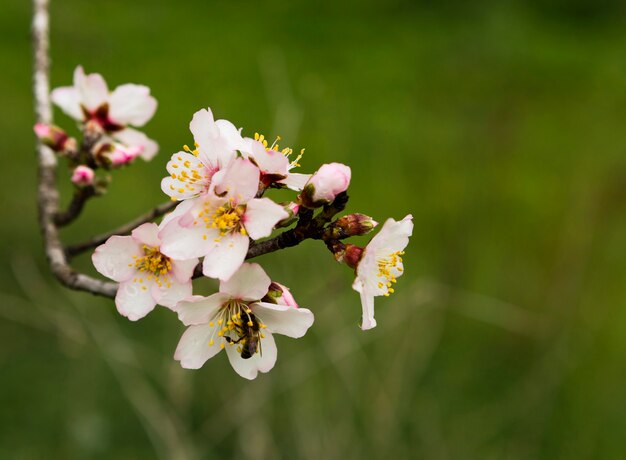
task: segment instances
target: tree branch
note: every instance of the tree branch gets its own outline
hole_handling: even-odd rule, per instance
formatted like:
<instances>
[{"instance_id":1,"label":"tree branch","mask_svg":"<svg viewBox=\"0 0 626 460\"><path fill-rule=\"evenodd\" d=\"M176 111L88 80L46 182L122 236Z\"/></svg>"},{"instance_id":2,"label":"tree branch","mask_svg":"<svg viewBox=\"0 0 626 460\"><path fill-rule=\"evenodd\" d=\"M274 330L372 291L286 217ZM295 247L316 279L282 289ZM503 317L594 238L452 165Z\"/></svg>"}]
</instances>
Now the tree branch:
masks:
<instances>
[{"instance_id":1,"label":"tree branch","mask_svg":"<svg viewBox=\"0 0 626 460\"><path fill-rule=\"evenodd\" d=\"M138 217L132 221L126 224L121 226L114 230L94 237L84 242L69 246L65 249L65 253L68 258L71 258L88 250L96 247L102 244L112 236L117 235L125 235L130 233L135 228L144 223L149 222L165 214L170 211L178 205L179 202L169 201L154 208L150 211Z\"/></svg>"},{"instance_id":2,"label":"tree branch","mask_svg":"<svg viewBox=\"0 0 626 460\"><path fill-rule=\"evenodd\" d=\"M57 227L65 226L74 221L80 214L87 200L96 195L96 190L94 186L88 186L75 190L73 197L66 211L54 213L54 222Z\"/></svg>"},{"instance_id":3,"label":"tree branch","mask_svg":"<svg viewBox=\"0 0 626 460\"><path fill-rule=\"evenodd\" d=\"M45 252L51 269L56 278L64 285L70 288L108 297L114 297L118 286L114 283L107 283L76 272L68 265L54 220L55 216L58 211L59 194L56 185L56 171L57 161L53 151L38 141L37 145L38 171L38 199L39 223L44 242ZM34 107L37 122L48 124L52 123L52 113L49 92L49 29L48 0L33 0L33 16L32 27L34 64L33 75Z\"/></svg>"}]
</instances>

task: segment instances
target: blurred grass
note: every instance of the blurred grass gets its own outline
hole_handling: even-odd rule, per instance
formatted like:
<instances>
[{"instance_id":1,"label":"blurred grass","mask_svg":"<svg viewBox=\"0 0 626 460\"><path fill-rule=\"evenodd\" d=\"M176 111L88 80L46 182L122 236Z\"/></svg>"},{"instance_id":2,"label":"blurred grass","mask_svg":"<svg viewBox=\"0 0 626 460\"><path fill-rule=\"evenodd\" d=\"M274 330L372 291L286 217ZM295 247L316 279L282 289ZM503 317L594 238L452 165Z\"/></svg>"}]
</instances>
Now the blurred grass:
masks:
<instances>
[{"instance_id":1,"label":"blurred grass","mask_svg":"<svg viewBox=\"0 0 626 460\"><path fill-rule=\"evenodd\" d=\"M378 329L363 334L356 326L361 308L350 287L351 275L313 243L259 259L273 278L291 286L300 303L316 312L316 324L303 340L280 339L277 368L251 383L237 377L222 356L195 372L183 371L170 358L183 327L164 308L133 324L116 315L112 302L56 288L45 267L36 223L28 1L3 2L0 18L0 127L5 173L0 198L6 217L1 228L0 311L0 458L239 458L621 459L625 451L626 311L626 135L626 10L620 1L482 2L251 2L52 1L52 86L68 85L75 65L104 74L111 86L130 81L148 84L161 105L145 131L161 143L161 156L116 174L109 196L93 202L76 225L62 234L70 242L126 221L164 199L158 187L168 155L190 141L188 122L194 111L210 104L217 116L231 119L248 133L281 134L288 145L307 148L302 169L310 171L326 161L343 161L354 169L349 210L367 213L380 220L412 213L416 226L396 295L377 302ZM87 256L78 264L91 271ZM61 113L56 122L71 125Z\"/></svg>"}]
</instances>

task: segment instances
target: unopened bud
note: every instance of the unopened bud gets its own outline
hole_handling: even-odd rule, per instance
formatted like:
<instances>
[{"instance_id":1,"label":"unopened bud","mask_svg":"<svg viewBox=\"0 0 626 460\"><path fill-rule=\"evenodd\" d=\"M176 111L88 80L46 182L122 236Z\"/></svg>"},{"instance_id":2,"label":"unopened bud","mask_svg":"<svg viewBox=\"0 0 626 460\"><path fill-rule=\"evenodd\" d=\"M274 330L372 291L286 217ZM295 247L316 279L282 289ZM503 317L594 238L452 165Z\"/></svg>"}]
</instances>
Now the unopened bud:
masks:
<instances>
[{"instance_id":1,"label":"unopened bud","mask_svg":"<svg viewBox=\"0 0 626 460\"><path fill-rule=\"evenodd\" d=\"M332 163L322 165L317 172L313 174L309 180L305 185L300 196L301 201L304 206L311 208L319 207L333 202L336 196L346 191L349 185L351 177L351 169L346 165L339 163Z\"/></svg>"},{"instance_id":2,"label":"unopened bud","mask_svg":"<svg viewBox=\"0 0 626 460\"><path fill-rule=\"evenodd\" d=\"M297 308L299 307L295 300L290 291L287 287L276 282L272 282L269 287L268 293L266 295L261 301L265 302Z\"/></svg>"},{"instance_id":3,"label":"unopened bud","mask_svg":"<svg viewBox=\"0 0 626 460\"><path fill-rule=\"evenodd\" d=\"M283 228L289 226L297 220L298 210L299 212L300 205L294 202L291 202L283 206L283 209L288 213L288 217L280 221L276 224L276 228Z\"/></svg>"},{"instance_id":4,"label":"unopened bud","mask_svg":"<svg viewBox=\"0 0 626 460\"><path fill-rule=\"evenodd\" d=\"M38 123L34 125L34 131L36 135L42 142L44 144L56 152L60 152L71 146L68 142L70 141L70 138L64 130L54 125L50 125L42 123ZM73 146L76 142L72 139L74 142Z\"/></svg>"},{"instance_id":5,"label":"unopened bud","mask_svg":"<svg viewBox=\"0 0 626 460\"><path fill-rule=\"evenodd\" d=\"M72 183L80 187L88 186L93 185L95 174L94 170L87 166L81 165L74 169L71 179Z\"/></svg>"},{"instance_id":6,"label":"unopened bud","mask_svg":"<svg viewBox=\"0 0 626 460\"><path fill-rule=\"evenodd\" d=\"M136 158L142 154L144 147L139 145L131 146L127 146L120 144L114 144L114 148L112 152L109 153L108 157L111 162L113 166L119 166L127 164L131 162Z\"/></svg>"},{"instance_id":7,"label":"unopened bud","mask_svg":"<svg viewBox=\"0 0 626 460\"><path fill-rule=\"evenodd\" d=\"M370 217L366 215L358 213L354 213L340 218L331 224L327 231L330 232L329 238L334 239L341 239L353 236L360 236L368 233L379 224Z\"/></svg>"},{"instance_id":8,"label":"unopened bud","mask_svg":"<svg viewBox=\"0 0 626 460\"><path fill-rule=\"evenodd\" d=\"M335 258L339 263L344 263L355 270L362 257L365 248L360 247L352 244L344 244L340 242L336 241L330 245L331 252L332 251Z\"/></svg>"}]
</instances>

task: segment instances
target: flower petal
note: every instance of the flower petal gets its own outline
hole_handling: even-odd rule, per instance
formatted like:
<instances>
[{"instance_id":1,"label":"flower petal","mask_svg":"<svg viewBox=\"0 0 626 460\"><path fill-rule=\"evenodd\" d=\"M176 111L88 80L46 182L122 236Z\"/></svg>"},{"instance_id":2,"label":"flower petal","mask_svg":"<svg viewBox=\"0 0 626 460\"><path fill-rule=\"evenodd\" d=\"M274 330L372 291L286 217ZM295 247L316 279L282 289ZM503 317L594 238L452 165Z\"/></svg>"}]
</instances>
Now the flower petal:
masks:
<instances>
[{"instance_id":1,"label":"flower petal","mask_svg":"<svg viewBox=\"0 0 626 460\"><path fill-rule=\"evenodd\" d=\"M224 339L215 335L215 328L211 328L208 324L199 325L191 326L185 331L180 340L174 355L174 359L180 362L182 367L188 369L199 369L209 359L218 354L221 350L220 343L226 343ZM211 340L215 342L210 346Z\"/></svg>"},{"instance_id":2,"label":"flower petal","mask_svg":"<svg viewBox=\"0 0 626 460\"><path fill-rule=\"evenodd\" d=\"M363 313L362 314L362 321L360 326L362 330L368 330L376 327L377 323L374 317L374 296L369 293L364 287L360 279L358 277L353 284L353 289L360 293L361 300Z\"/></svg>"},{"instance_id":3,"label":"flower petal","mask_svg":"<svg viewBox=\"0 0 626 460\"><path fill-rule=\"evenodd\" d=\"M194 225L187 227L180 225L180 221L186 217L186 214L170 221L160 230L159 235L161 242L160 251L167 256L176 260L185 260L205 256L215 245L214 239L219 233L213 229L206 229L204 225Z\"/></svg>"},{"instance_id":4,"label":"flower petal","mask_svg":"<svg viewBox=\"0 0 626 460\"><path fill-rule=\"evenodd\" d=\"M83 112L80 106L80 96L77 90L72 86L68 86L66 87L61 87L54 89L51 93L51 101L55 104L65 113L76 120L83 120L84 116Z\"/></svg>"},{"instance_id":5,"label":"flower petal","mask_svg":"<svg viewBox=\"0 0 626 460\"><path fill-rule=\"evenodd\" d=\"M289 160L285 155L277 151L273 150L268 151L261 142L251 139L247 139L245 146L248 154L252 157L263 173L268 173L282 175L286 175L289 167Z\"/></svg>"},{"instance_id":6,"label":"flower petal","mask_svg":"<svg viewBox=\"0 0 626 460\"><path fill-rule=\"evenodd\" d=\"M194 325L208 323L214 318L223 304L231 298L228 294L220 292L207 297L197 296L178 302L174 309L178 314L178 318L186 325Z\"/></svg>"},{"instance_id":7,"label":"flower petal","mask_svg":"<svg viewBox=\"0 0 626 460\"><path fill-rule=\"evenodd\" d=\"M153 297L158 304L173 309L179 301L187 298L192 295L192 283L190 279L183 283L178 282L174 277L169 277L161 280L160 284L154 283L152 287L152 293Z\"/></svg>"},{"instance_id":8,"label":"flower petal","mask_svg":"<svg viewBox=\"0 0 626 460\"><path fill-rule=\"evenodd\" d=\"M215 171L209 167L205 166L195 155L184 152L179 152L172 155L171 159L167 164L166 168L170 175L162 180L161 187L164 193L178 200L182 200L196 196L207 191L213 175Z\"/></svg>"},{"instance_id":9,"label":"flower petal","mask_svg":"<svg viewBox=\"0 0 626 460\"><path fill-rule=\"evenodd\" d=\"M374 236L367 246L368 248L373 248L377 256L382 255L384 256L398 251L402 251L408 244L409 238L412 234L413 228L412 215L409 214L399 221L390 218L386 220L378 234Z\"/></svg>"},{"instance_id":10,"label":"flower petal","mask_svg":"<svg viewBox=\"0 0 626 460\"><path fill-rule=\"evenodd\" d=\"M286 178L277 182L286 186L290 189L296 191L301 191L304 187L311 177L311 174L292 173L288 173Z\"/></svg>"},{"instance_id":11,"label":"flower petal","mask_svg":"<svg viewBox=\"0 0 626 460\"><path fill-rule=\"evenodd\" d=\"M260 173L259 169L249 160L242 158L237 158L230 163L225 172L223 177L220 182L214 189L219 196L225 193L236 200L237 204L244 204L255 196L258 190L259 185Z\"/></svg>"},{"instance_id":12,"label":"flower petal","mask_svg":"<svg viewBox=\"0 0 626 460\"><path fill-rule=\"evenodd\" d=\"M268 198L255 199L248 201L243 218L244 227L251 238L255 240L260 238L270 236L274 227L279 221L289 217L289 215L282 206L275 203Z\"/></svg>"},{"instance_id":13,"label":"flower petal","mask_svg":"<svg viewBox=\"0 0 626 460\"><path fill-rule=\"evenodd\" d=\"M233 298L247 301L258 300L265 296L272 281L260 265L255 263L243 263L239 269L226 281L220 282L220 291L228 294Z\"/></svg>"},{"instance_id":14,"label":"flower petal","mask_svg":"<svg viewBox=\"0 0 626 460\"><path fill-rule=\"evenodd\" d=\"M237 233L224 235L217 243L213 242L214 246L205 257L203 263L203 274L208 277L215 278L222 280L227 280L236 272L244 261L249 247L249 237Z\"/></svg>"},{"instance_id":15,"label":"flower petal","mask_svg":"<svg viewBox=\"0 0 626 460\"><path fill-rule=\"evenodd\" d=\"M220 137L224 140L226 149L229 151L242 149L244 144L243 139L241 135L241 129L237 129L234 124L227 120L223 119L215 120L215 123L219 130Z\"/></svg>"},{"instance_id":16,"label":"flower petal","mask_svg":"<svg viewBox=\"0 0 626 460\"><path fill-rule=\"evenodd\" d=\"M158 151L158 143L146 136L143 132L130 128L126 128L118 132L115 132L112 136L120 142L130 147L137 146L142 148L141 154L139 155L143 160L148 161L154 157Z\"/></svg>"},{"instance_id":17,"label":"flower petal","mask_svg":"<svg viewBox=\"0 0 626 460\"><path fill-rule=\"evenodd\" d=\"M183 283L188 281L192 278L195 268L198 263L197 257L192 259L184 260L171 260L172 269L171 273L178 282Z\"/></svg>"},{"instance_id":18,"label":"flower petal","mask_svg":"<svg viewBox=\"0 0 626 460\"><path fill-rule=\"evenodd\" d=\"M250 306L255 315L264 323L271 332L280 334L295 338L299 338L305 335L308 329L314 323L314 315L310 310L303 308L299 308L262 302L257 302Z\"/></svg>"},{"instance_id":19,"label":"flower petal","mask_svg":"<svg viewBox=\"0 0 626 460\"><path fill-rule=\"evenodd\" d=\"M92 262L99 273L115 281L120 282L128 280L136 273L133 256L140 257L143 253L141 245L130 236L112 236L102 245L97 248L92 256Z\"/></svg>"},{"instance_id":20,"label":"flower petal","mask_svg":"<svg viewBox=\"0 0 626 460\"><path fill-rule=\"evenodd\" d=\"M160 243L160 240L158 236L159 228L157 224L153 223L144 223L132 231L131 235L137 242L153 247L159 247Z\"/></svg>"},{"instance_id":21,"label":"flower petal","mask_svg":"<svg viewBox=\"0 0 626 460\"><path fill-rule=\"evenodd\" d=\"M257 378L258 372L266 373L274 367L277 357L277 348L273 337L271 333L266 330L264 339L261 339L260 346L260 350L248 359L243 359L237 351L237 344L226 344L226 350L228 358L234 370L241 376L250 380Z\"/></svg>"},{"instance_id":22,"label":"flower petal","mask_svg":"<svg viewBox=\"0 0 626 460\"><path fill-rule=\"evenodd\" d=\"M155 98L150 95L150 90L147 86L128 83L119 86L111 93L109 100L109 115L112 120L120 124L125 125L144 126L153 116L157 107L157 102Z\"/></svg>"},{"instance_id":23,"label":"flower petal","mask_svg":"<svg viewBox=\"0 0 626 460\"><path fill-rule=\"evenodd\" d=\"M78 66L75 70L74 75L74 87L77 89L81 103L86 109L91 111L96 109L107 102L109 97L109 92L108 87L103 77L99 74L95 73L86 75L83 70L82 66Z\"/></svg>"},{"instance_id":24,"label":"flower petal","mask_svg":"<svg viewBox=\"0 0 626 460\"><path fill-rule=\"evenodd\" d=\"M115 298L115 302L118 312L132 321L135 321L144 317L156 307L156 302L153 298L151 292L151 285L148 283L139 283L138 281L128 280L120 284Z\"/></svg>"}]
</instances>

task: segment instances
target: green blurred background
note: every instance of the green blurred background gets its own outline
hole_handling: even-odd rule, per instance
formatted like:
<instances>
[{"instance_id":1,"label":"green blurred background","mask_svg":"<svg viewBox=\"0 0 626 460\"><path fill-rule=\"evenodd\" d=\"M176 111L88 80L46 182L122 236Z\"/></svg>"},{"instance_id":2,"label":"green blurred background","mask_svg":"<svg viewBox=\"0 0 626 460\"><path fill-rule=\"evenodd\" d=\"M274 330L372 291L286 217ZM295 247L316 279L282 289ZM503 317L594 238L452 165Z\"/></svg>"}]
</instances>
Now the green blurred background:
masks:
<instances>
[{"instance_id":1,"label":"green blurred background","mask_svg":"<svg viewBox=\"0 0 626 460\"><path fill-rule=\"evenodd\" d=\"M71 243L123 223L166 198L158 188L169 155L192 140L187 125L194 111L210 105L216 114L244 127L244 134L282 135L287 145L307 149L301 168L308 172L329 161L349 163L353 172L349 210L367 213L380 220L412 213L416 227L405 257L406 271L393 297L377 300L378 328L364 333L357 327L361 308L347 268L337 265L322 246L313 242L259 259L272 278L290 286L300 303L316 312L316 323L303 340L278 337L279 357L276 368L251 383L236 376L223 355L211 360L199 371L183 371L171 357L183 328L171 312L161 307L137 324L118 316L111 301L59 288L48 273L36 224L35 177L28 0L5 0L0 8L0 129L3 167L0 284L0 458L5 459L423 458L429 459L624 459L626 448L626 6L618 0L586 1L474 2L345 1L325 2L56 0L51 3L52 86L69 85L75 65L103 74L112 87L129 81L150 85L160 107L145 131L160 142L162 152L154 161L116 172L109 195L91 202L77 223L62 234ZM66 127L73 124L59 112L55 120ZM91 274L88 256L76 263ZM70 192L62 173L65 201ZM210 293L208 283L197 292Z\"/></svg>"}]
</instances>

